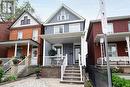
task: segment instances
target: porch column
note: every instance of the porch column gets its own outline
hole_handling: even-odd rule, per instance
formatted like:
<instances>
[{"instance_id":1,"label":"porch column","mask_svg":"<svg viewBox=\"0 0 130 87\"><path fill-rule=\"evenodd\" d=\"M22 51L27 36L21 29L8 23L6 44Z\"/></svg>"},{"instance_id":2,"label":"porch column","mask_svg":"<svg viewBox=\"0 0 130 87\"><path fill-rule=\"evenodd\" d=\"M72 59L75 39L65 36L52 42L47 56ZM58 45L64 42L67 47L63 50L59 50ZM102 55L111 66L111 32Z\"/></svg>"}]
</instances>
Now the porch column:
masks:
<instances>
[{"instance_id":1,"label":"porch column","mask_svg":"<svg viewBox=\"0 0 130 87\"><path fill-rule=\"evenodd\" d=\"M84 46L85 48L84 43L83 39L84 41L84 36L81 36L81 64L84 65L85 65L84 61L85 63L84 53L84 48L85 50Z\"/></svg>"},{"instance_id":2,"label":"porch column","mask_svg":"<svg viewBox=\"0 0 130 87\"><path fill-rule=\"evenodd\" d=\"M29 56L30 44L30 42L28 42L27 52L27 56Z\"/></svg>"},{"instance_id":3,"label":"porch column","mask_svg":"<svg viewBox=\"0 0 130 87\"><path fill-rule=\"evenodd\" d=\"M17 55L17 43L15 43L15 48L14 57L18 56Z\"/></svg>"},{"instance_id":4,"label":"porch column","mask_svg":"<svg viewBox=\"0 0 130 87\"><path fill-rule=\"evenodd\" d=\"M126 39L128 52L129 62L130 60L130 41L128 40L130 40L128 35L127 37L126 35Z\"/></svg>"},{"instance_id":5,"label":"porch column","mask_svg":"<svg viewBox=\"0 0 130 87\"><path fill-rule=\"evenodd\" d=\"M102 38L100 38L100 42L101 54L101 60L102 58L101 62L103 66L103 47L104 39Z\"/></svg>"},{"instance_id":6,"label":"porch column","mask_svg":"<svg viewBox=\"0 0 130 87\"><path fill-rule=\"evenodd\" d=\"M43 39L43 66L45 66L45 39Z\"/></svg>"}]
</instances>

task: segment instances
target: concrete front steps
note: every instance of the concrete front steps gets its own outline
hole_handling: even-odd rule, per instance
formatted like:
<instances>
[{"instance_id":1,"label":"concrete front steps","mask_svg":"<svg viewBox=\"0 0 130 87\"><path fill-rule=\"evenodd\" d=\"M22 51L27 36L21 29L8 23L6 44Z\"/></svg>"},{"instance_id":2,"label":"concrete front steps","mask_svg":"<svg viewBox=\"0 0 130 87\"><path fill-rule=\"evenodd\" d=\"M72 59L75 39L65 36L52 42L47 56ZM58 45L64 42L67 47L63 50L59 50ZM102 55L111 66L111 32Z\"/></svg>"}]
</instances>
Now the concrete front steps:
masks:
<instances>
[{"instance_id":1,"label":"concrete front steps","mask_svg":"<svg viewBox=\"0 0 130 87\"><path fill-rule=\"evenodd\" d=\"M63 77L63 81L59 81L62 83L70 83L83 84L85 82L81 81L81 76L80 67L78 66L67 66L64 73ZM83 79L83 78L82 77L82 79Z\"/></svg>"}]
</instances>

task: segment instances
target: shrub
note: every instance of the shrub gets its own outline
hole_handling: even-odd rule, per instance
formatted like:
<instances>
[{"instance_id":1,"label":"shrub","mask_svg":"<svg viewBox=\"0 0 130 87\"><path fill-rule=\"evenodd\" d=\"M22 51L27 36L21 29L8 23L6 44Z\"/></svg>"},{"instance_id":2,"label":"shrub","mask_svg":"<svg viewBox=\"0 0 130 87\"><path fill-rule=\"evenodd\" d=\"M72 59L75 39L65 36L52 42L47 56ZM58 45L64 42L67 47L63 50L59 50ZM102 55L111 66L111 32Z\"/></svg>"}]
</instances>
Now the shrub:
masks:
<instances>
[{"instance_id":1,"label":"shrub","mask_svg":"<svg viewBox=\"0 0 130 87\"><path fill-rule=\"evenodd\" d=\"M90 81L86 81L84 87L93 87Z\"/></svg>"},{"instance_id":2,"label":"shrub","mask_svg":"<svg viewBox=\"0 0 130 87\"><path fill-rule=\"evenodd\" d=\"M11 75L7 77L7 81L13 81L17 80L17 76L13 75Z\"/></svg>"},{"instance_id":3,"label":"shrub","mask_svg":"<svg viewBox=\"0 0 130 87\"><path fill-rule=\"evenodd\" d=\"M14 65L17 65L19 62L19 60L15 58L15 59L12 60Z\"/></svg>"},{"instance_id":4,"label":"shrub","mask_svg":"<svg viewBox=\"0 0 130 87\"><path fill-rule=\"evenodd\" d=\"M117 76L118 75L112 75L112 83L114 87L130 87L130 80L126 80Z\"/></svg>"},{"instance_id":5,"label":"shrub","mask_svg":"<svg viewBox=\"0 0 130 87\"><path fill-rule=\"evenodd\" d=\"M51 49L51 51L50 49L48 53L49 55L50 56L55 56L57 53L58 52L53 49Z\"/></svg>"},{"instance_id":6,"label":"shrub","mask_svg":"<svg viewBox=\"0 0 130 87\"><path fill-rule=\"evenodd\" d=\"M0 83L2 79L2 78L4 74L4 72L3 68L0 67Z\"/></svg>"},{"instance_id":7,"label":"shrub","mask_svg":"<svg viewBox=\"0 0 130 87\"><path fill-rule=\"evenodd\" d=\"M41 72L41 68L40 67L36 67L35 69L35 73L40 73Z\"/></svg>"}]
</instances>

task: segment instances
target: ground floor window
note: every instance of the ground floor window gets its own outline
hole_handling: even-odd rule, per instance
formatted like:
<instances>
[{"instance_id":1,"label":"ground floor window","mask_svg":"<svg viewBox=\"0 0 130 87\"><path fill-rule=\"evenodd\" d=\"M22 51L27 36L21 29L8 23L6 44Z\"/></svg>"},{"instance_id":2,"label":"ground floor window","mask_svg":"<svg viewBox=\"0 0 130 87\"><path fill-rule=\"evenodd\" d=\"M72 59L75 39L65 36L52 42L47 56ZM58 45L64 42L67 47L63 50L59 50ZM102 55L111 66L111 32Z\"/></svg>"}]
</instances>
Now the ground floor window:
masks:
<instances>
[{"instance_id":1,"label":"ground floor window","mask_svg":"<svg viewBox=\"0 0 130 87\"><path fill-rule=\"evenodd\" d=\"M116 44L108 44L108 53L109 57L116 57L117 55L117 48Z\"/></svg>"}]
</instances>

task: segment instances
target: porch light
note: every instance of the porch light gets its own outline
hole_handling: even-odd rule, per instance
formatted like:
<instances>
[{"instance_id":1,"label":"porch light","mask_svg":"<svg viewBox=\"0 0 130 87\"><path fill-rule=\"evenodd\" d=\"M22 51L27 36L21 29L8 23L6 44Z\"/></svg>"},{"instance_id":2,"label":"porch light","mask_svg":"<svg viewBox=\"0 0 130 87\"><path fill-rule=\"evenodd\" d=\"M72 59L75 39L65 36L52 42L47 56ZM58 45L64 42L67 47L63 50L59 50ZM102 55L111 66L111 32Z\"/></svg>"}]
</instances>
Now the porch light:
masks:
<instances>
[{"instance_id":1,"label":"porch light","mask_svg":"<svg viewBox=\"0 0 130 87\"><path fill-rule=\"evenodd\" d=\"M104 44L102 43L104 43L104 38L100 38L100 43Z\"/></svg>"}]
</instances>

